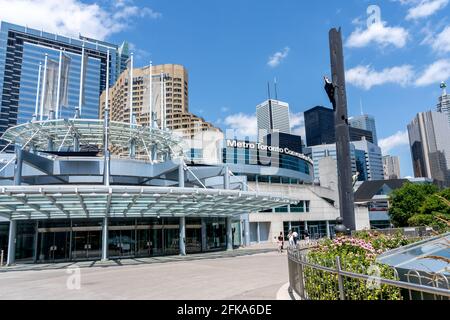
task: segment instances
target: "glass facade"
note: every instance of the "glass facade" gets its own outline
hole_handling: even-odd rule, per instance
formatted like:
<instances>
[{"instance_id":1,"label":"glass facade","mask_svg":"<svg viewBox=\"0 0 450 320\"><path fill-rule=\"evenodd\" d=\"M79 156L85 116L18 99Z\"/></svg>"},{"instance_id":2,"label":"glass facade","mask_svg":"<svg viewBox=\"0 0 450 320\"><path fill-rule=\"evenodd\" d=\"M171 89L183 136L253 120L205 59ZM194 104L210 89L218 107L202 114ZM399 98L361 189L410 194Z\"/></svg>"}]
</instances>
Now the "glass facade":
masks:
<instances>
[{"instance_id":1,"label":"glass facade","mask_svg":"<svg viewBox=\"0 0 450 320\"><path fill-rule=\"evenodd\" d=\"M228 147L223 149L223 163L236 164L255 165L269 167L273 167L291 170L309 175L312 171L312 165L306 160L290 155L267 151L261 152L257 149L237 148Z\"/></svg>"},{"instance_id":2,"label":"glass facade","mask_svg":"<svg viewBox=\"0 0 450 320\"><path fill-rule=\"evenodd\" d=\"M84 45L86 61L84 77L84 97L81 110L81 118L98 118L99 102L100 93L106 88L106 68L107 50L110 50L110 76L109 83L113 84L122 71L126 68L125 62L128 57L128 50L122 50L116 45L82 37L78 39L70 38L4 22L0 23L0 92L1 96L0 129L0 136L8 128L14 125L30 121L35 112L37 93L42 91L38 89L39 62L44 70L45 53L49 59L59 63L60 50L70 58L68 81L68 103L60 108L60 116L64 118L73 117L75 113L75 109L79 104L82 49ZM43 81L43 71L41 81L41 88Z\"/></svg>"},{"instance_id":3,"label":"glass facade","mask_svg":"<svg viewBox=\"0 0 450 320\"><path fill-rule=\"evenodd\" d=\"M80 220L76 219L70 220L18 221L16 239L16 261L21 263L96 260L101 259L102 241L102 220L96 219ZM108 256L112 259L159 256L164 255L179 255L179 218L164 218L156 219L146 218L144 219L110 219L108 223ZM227 249L226 222L225 218L204 218L204 229L205 241L202 241L202 218L186 218L186 250L188 254ZM4 250L4 264L6 262L9 228L9 223L0 223L0 250ZM234 224L233 243L240 243L240 229Z\"/></svg>"}]
</instances>

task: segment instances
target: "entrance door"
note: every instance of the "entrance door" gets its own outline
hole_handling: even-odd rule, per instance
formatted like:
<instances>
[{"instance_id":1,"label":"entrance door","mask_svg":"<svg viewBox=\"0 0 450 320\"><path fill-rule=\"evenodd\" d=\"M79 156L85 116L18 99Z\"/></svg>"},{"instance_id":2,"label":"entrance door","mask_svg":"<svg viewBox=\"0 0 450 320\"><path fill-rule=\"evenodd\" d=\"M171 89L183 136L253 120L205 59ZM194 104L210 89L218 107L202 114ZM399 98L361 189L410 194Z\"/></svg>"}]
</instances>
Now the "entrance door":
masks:
<instances>
[{"instance_id":1,"label":"entrance door","mask_svg":"<svg viewBox=\"0 0 450 320\"><path fill-rule=\"evenodd\" d=\"M319 227L316 225L310 225L312 226L308 226L308 231L309 229L310 236L312 239L316 239L320 238Z\"/></svg>"},{"instance_id":2,"label":"entrance door","mask_svg":"<svg viewBox=\"0 0 450 320\"><path fill-rule=\"evenodd\" d=\"M56 232L39 232L38 237L38 254L37 259L41 262L46 262L65 261L70 259L69 255L70 249L70 231L60 231Z\"/></svg>"},{"instance_id":3,"label":"entrance door","mask_svg":"<svg viewBox=\"0 0 450 320\"><path fill-rule=\"evenodd\" d=\"M76 260L93 259L101 259L101 231L73 231L72 250L72 259Z\"/></svg>"},{"instance_id":4,"label":"entrance door","mask_svg":"<svg viewBox=\"0 0 450 320\"><path fill-rule=\"evenodd\" d=\"M163 232L161 228L151 228L151 226L139 226L137 232L137 255L141 257L163 255Z\"/></svg>"},{"instance_id":5,"label":"entrance door","mask_svg":"<svg viewBox=\"0 0 450 320\"><path fill-rule=\"evenodd\" d=\"M133 226L131 227L127 227L125 228L121 227L115 228L117 227L110 227L108 236L109 238L109 257L131 257L135 255L136 246L135 233L136 235L135 227Z\"/></svg>"},{"instance_id":6,"label":"entrance door","mask_svg":"<svg viewBox=\"0 0 450 320\"><path fill-rule=\"evenodd\" d=\"M164 254L169 255L175 255L179 254L179 230L178 226L165 226L164 229L163 233L164 241Z\"/></svg>"},{"instance_id":7,"label":"entrance door","mask_svg":"<svg viewBox=\"0 0 450 320\"><path fill-rule=\"evenodd\" d=\"M186 229L186 253L198 253L202 251L202 245L201 230L201 226L198 228L190 228Z\"/></svg>"}]
</instances>

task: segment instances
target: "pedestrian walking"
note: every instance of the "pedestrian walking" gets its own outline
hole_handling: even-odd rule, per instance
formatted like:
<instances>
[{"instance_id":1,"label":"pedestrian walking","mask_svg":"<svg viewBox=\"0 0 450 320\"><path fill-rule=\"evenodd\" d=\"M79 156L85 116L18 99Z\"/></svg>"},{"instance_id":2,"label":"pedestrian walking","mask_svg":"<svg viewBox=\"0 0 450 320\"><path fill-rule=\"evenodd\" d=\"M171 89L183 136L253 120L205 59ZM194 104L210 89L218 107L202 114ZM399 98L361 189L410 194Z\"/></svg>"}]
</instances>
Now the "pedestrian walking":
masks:
<instances>
[{"instance_id":1,"label":"pedestrian walking","mask_svg":"<svg viewBox=\"0 0 450 320\"><path fill-rule=\"evenodd\" d=\"M290 247L292 248L294 246L294 242L292 230L289 230L288 236L289 246Z\"/></svg>"},{"instance_id":2,"label":"pedestrian walking","mask_svg":"<svg viewBox=\"0 0 450 320\"><path fill-rule=\"evenodd\" d=\"M281 231L280 234L278 237L278 249L279 253L283 253L284 245L284 239L283 234Z\"/></svg>"}]
</instances>

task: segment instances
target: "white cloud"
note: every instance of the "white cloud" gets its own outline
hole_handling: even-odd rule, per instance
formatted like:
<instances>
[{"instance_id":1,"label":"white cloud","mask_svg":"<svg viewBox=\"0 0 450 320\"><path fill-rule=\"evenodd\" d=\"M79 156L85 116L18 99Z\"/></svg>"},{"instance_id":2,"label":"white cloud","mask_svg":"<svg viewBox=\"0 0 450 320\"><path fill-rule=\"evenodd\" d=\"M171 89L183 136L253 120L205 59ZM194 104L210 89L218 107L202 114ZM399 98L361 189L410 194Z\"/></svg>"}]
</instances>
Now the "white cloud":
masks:
<instances>
[{"instance_id":1,"label":"white cloud","mask_svg":"<svg viewBox=\"0 0 450 320\"><path fill-rule=\"evenodd\" d=\"M248 137L253 140L256 140L257 134L257 119L255 115L249 115L241 113L237 113L239 114L235 114L225 117L224 124L228 127L225 129L231 129L235 131L233 135L240 139L243 138ZM228 133L227 136L228 138Z\"/></svg>"},{"instance_id":2,"label":"white cloud","mask_svg":"<svg viewBox=\"0 0 450 320\"><path fill-rule=\"evenodd\" d=\"M422 73L415 82L415 86L425 86L433 84L437 84L442 81L444 81L450 78L450 59L441 59L428 66Z\"/></svg>"},{"instance_id":3,"label":"white cloud","mask_svg":"<svg viewBox=\"0 0 450 320\"><path fill-rule=\"evenodd\" d=\"M398 66L390 68L386 68L381 71L377 71L371 68L368 64L367 66L358 66L354 68L350 69L346 71L346 81L354 86L362 88L368 90L375 86L391 83L398 84L402 86L406 86L411 80L414 74L413 67L410 65L406 65Z\"/></svg>"},{"instance_id":4,"label":"white cloud","mask_svg":"<svg viewBox=\"0 0 450 320\"><path fill-rule=\"evenodd\" d=\"M408 132L406 131L398 131L396 134L380 140L379 143L380 148L381 148L384 155L390 154L392 150L406 145L409 145L409 139Z\"/></svg>"},{"instance_id":5,"label":"white cloud","mask_svg":"<svg viewBox=\"0 0 450 320\"><path fill-rule=\"evenodd\" d=\"M305 139L306 138L305 131L305 126L304 115L303 111L298 113L291 113L290 116L291 133L295 135L298 135Z\"/></svg>"},{"instance_id":6,"label":"white cloud","mask_svg":"<svg viewBox=\"0 0 450 320\"><path fill-rule=\"evenodd\" d=\"M256 140L257 136L257 119L255 115L251 115L242 113L228 115L222 123L221 119L215 123L223 124L227 127L224 129L230 129L233 131L230 133L226 136L234 137L235 136L241 139L248 137L252 140ZM290 117L291 133L295 135L299 135L305 138L305 128L304 115L302 111L298 113L290 113Z\"/></svg>"},{"instance_id":7,"label":"white cloud","mask_svg":"<svg viewBox=\"0 0 450 320\"><path fill-rule=\"evenodd\" d=\"M289 47L285 47L282 51L277 52L271 56L269 58L269 62L268 60L267 65L273 68L277 67L284 59L288 56L290 49Z\"/></svg>"},{"instance_id":8,"label":"white cloud","mask_svg":"<svg viewBox=\"0 0 450 320\"><path fill-rule=\"evenodd\" d=\"M357 28L349 37L346 43L347 47L360 48L365 47L372 43L375 43L383 47L390 45L392 45L398 48L401 48L405 46L409 35L408 31L401 27L390 27L386 26L386 22L373 23L370 27L365 29L361 28Z\"/></svg>"},{"instance_id":9,"label":"white cloud","mask_svg":"<svg viewBox=\"0 0 450 320\"><path fill-rule=\"evenodd\" d=\"M96 3L87 4L79 0L0 0L0 20L27 26L38 29L73 37L78 37L79 34L98 39L103 40L112 34L122 31L128 27L133 19L139 17L147 17L151 19L155 19L161 17L160 13L156 12L149 8L143 8L133 5L133 1L129 0L118 0L111 4L108 8L102 7Z\"/></svg>"},{"instance_id":10,"label":"white cloud","mask_svg":"<svg viewBox=\"0 0 450 320\"><path fill-rule=\"evenodd\" d=\"M429 36L423 41L426 43L431 44L432 47L436 52L441 53L446 53L450 52L450 26L447 26L443 31L436 36Z\"/></svg>"},{"instance_id":11,"label":"white cloud","mask_svg":"<svg viewBox=\"0 0 450 320\"><path fill-rule=\"evenodd\" d=\"M406 20L414 20L428 17L434 14L448 5L449 1L450 0L422 0L413 7L408 10L408 16L407 14Z\"/></svg>"}]
</instances>

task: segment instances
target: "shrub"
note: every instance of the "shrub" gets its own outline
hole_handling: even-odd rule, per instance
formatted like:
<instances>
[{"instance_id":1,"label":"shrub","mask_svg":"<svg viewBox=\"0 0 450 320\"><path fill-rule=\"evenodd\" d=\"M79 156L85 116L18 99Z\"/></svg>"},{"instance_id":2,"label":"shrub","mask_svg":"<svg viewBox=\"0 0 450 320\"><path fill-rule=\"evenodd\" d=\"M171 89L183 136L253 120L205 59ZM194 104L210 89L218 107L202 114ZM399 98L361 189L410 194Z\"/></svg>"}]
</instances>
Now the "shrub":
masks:
<instances>
[{"instance_id":1,"label":"shrub","mask_svg":"<svg viewBox=\"0 0 450 320\"><path fill-rule=\"evenodd\" d=\"M377 276L388 279L395 279L395 274L393 269L388 266L377 263L375 260L378 255L384 252L407 244L411 242L401 235L387 236L372 232L358 233L355 237L340 237L333 240L323 240L318 247L310 250L307 255L307 260L312 263L331 268L336 269L336 257L340 256L342 269L351 272L376 276L373 274L369 274L369 271L379 269ZM310 267L305 267L304 273L305 279L305 290L309 299L316 300L339 300L338 278L337 275L324 271L314 269ZM400 288L384 285L372 288L368 287L367 281L343 277L344 289L347 300L402 300Z\"/></svg>"}]
</instances>

